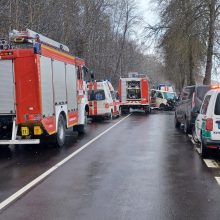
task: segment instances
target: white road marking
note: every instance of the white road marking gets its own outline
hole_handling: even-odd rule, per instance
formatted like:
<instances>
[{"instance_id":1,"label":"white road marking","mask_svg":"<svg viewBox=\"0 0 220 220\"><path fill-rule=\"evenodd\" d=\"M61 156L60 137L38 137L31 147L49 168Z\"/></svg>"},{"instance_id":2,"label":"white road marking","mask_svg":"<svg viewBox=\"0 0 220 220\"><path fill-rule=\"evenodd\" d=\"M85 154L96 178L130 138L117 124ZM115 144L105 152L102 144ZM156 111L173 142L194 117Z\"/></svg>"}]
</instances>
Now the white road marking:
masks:
<instances>
[{"instance_id":1,"label":"white road marking","mask_svg":"<svg viewBox=\"0 0 220 220\"><path fill-rule=\"evenodd\" d=\"M215 177L215 178L217 182L219 186L220 184L220 177Z\"/></svg>"},{"instance_id":2,"label":"white road marking","mask_svg":"<svg viewBox=\"0 0 220 220\"><path fill-rule=\"evenodd\" d=\"M214 160L210 159L204 159L202 160L206 163L207 167L212 168L219 168L219 167L218 163Z\"/></svg>"},{"instance_id":3,"label":"white road marking","mask_svg":"<svg viewBox=\"0 0 220 220\"><path fill-rule=\"evenodd\" d=\"M132 114L130 114L125 117L109 128L94 138L77 150L64 159L60 162L55 165L45 172L32 181L22 188L5 200L0 203L0 211L8 205L16 200L20 197L26 192L28 191L44 179L68 161L79 153L90 145L113 128L117 126L120 123L129 117Z\"/></svg>"}]
</instances>

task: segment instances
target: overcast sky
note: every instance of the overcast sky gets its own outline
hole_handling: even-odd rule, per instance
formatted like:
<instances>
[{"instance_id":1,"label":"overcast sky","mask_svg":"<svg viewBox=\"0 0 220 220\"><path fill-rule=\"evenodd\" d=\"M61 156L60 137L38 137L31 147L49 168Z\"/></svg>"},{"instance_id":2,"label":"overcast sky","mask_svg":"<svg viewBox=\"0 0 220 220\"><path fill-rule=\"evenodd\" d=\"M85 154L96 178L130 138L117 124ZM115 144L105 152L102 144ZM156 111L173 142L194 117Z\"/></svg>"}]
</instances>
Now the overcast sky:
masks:
<instances>
[{"instance_id":1,"label":"overcast sky","mask_svg":"<svg viewBox=\"0 0 220 220\"><path fill-rule=\"evenodd\" d=\"M144 19L144 24L142 25L146 26L146 24L148 24L153 25L157 23L159 19L156 10L156 5L155 0L137 0L137 4L138 3L141 15L143 15ZM154 53L154 45L151 41L147 42L147 41L143 39L143 27L139 27L141 28L137 30L137 33L136 38L141 45L144 41L144 44L147 46L151 45L150 46L144 53L148 54Z\"/></svg>"},{"instance_id":2,"label":"overcast sky","mask_svg":"<svg viewBox=\"0 0 220 220\"><path fill-rule=\"evenodd\" d=\"M140 7L140 11L143 13L145 21L148 23L153 24L155 24L158 19L158 18L157 14L155 10L156 6L155 5L155 1L151 0L137 0L138 4L139 2Z\"/></svg>"}]
</instances>

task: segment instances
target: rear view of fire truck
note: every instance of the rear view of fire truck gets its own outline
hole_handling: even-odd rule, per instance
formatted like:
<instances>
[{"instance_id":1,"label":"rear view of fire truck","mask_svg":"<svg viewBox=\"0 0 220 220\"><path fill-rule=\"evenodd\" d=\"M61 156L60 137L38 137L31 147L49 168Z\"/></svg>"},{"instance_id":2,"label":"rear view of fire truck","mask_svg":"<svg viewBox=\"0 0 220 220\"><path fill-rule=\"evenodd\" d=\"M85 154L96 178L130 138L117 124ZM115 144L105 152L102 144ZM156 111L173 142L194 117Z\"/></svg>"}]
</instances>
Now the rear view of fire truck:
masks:
<instances>
[{"instance_id":1,"label":"rear view of fire truck","mask_svg":"<svg viewBox=\"0 0 220 220\"><path fill-rule=\"evenodd\" d=\"M25 32L13 31L10 35L12 45L0 49L0 145L17 144L37 144L47 136L51 136L57 146L63 146L65 143L65 137L66 129L72 127L82 133L86 124L86 119L89 109L88 105L86 84L83 79L87 72L84 60L71 56L68 47L50 39L42 35L27 29Z\"/></svg>"},{"instance_id":2,"label":"rear view of fire truck","mask_svg":"<svg viewBox=\"0 0 220 220\"><path fill-rule=\"evenodd\" d=\"M143 110L147 113L151 112L150 111L150 107L149 102L150 101L149 94L149 90L148 79L146 78L141 78L137 77L125 78L120 78L119 83L119 95L121 103L121 109L122 113L128 113L130 108L135 109L139 109Z\"/></svg>"}]
</instances>

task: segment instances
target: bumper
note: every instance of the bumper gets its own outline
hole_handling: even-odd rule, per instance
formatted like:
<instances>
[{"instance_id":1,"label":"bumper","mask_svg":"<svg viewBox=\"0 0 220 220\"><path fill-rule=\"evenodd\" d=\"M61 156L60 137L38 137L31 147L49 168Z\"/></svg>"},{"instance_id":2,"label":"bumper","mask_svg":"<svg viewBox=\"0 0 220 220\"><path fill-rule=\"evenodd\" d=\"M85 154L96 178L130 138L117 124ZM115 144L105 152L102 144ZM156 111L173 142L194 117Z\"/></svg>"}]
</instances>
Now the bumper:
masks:
<instances>
[{"instance_id":1,"label":"bumper","mask_svg":"<svg viewBox=\"0 0 220 220\"><path fill-rule=\"evenodd\" d=\"M21 144L19 145L30 144L39 144L40 142L40 140L38 139L28 139L30 140L26 139L28 140L0 140L0 146L3 145L14 145Z\"/></svg>"},{"instance_id":2,"label":"bumper","mask_svg":"<svg viewBox=\"0 0 220 220\"><path fill-rule=\"evenodd\" d=\"M91 118L98 118L102 117L105 118L109 118L111 115L111 113L104 113L104 114L90 115L88 116Z\"/></svg>"},{"instance_id":3,"label":"bumper","mask_svg":"<svg viewBox=\"0 0 220 220\"><path fill-rule=\"evenodd\" d=\"M146 104L123 104L122 103L121 108L126 108L124 109L128 108L141 109L150 108L150 105Z\"/></svg>"},{"instance_id":4,"label":"bumper","mask_svg":"<svg viewBox=\"0 0 220 220\"><path fill-rule=\"evenodd\" d=\"M204 139L203 141L204 145L208 148L220 149L220 140L214 140L208 139Z\"/></svg>"}]
</instances>

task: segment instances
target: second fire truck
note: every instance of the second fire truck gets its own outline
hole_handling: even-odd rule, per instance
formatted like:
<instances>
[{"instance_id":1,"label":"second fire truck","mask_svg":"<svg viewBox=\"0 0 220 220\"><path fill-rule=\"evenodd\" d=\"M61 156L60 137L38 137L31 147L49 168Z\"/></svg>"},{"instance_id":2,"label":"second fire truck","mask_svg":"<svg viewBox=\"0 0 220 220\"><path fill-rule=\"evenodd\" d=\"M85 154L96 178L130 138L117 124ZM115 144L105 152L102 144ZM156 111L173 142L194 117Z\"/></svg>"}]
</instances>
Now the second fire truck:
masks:
<instances>
[{"instance_id":1,"label":"second fire truck","mask_svg":"<svg viewBox=\"0 0 220 220\"><path fill-rule=\"evenodd\" d=\"M121 103L121 112L124 113L128 113L130 108L135 109L139 109L143 110L147 113L149 113L151 109L150 108L150 103L149 88L148 79L145 77L141 77L137 74L132 74L134 75L129 76L129 78L120 78L119 83L118 90Z\"/></svg>"}]
</instances>

